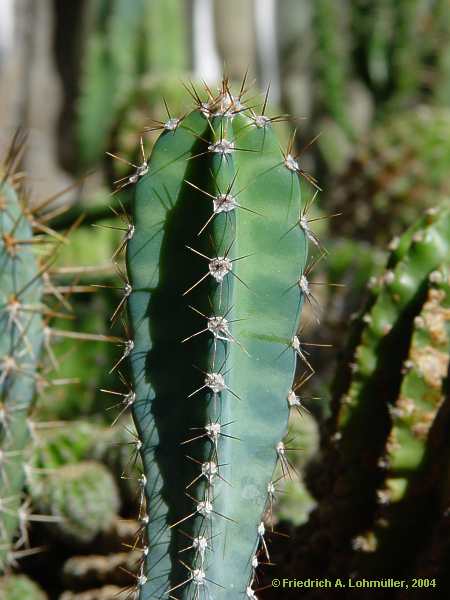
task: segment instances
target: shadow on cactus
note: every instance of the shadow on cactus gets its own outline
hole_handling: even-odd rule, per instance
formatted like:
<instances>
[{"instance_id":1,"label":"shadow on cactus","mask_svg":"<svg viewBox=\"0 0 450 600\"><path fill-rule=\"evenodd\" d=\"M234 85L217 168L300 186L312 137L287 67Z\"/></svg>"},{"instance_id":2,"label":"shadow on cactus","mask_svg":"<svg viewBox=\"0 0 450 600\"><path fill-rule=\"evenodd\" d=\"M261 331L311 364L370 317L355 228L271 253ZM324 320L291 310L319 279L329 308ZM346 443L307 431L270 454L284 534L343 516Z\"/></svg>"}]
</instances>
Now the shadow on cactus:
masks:
<instances>
[{"instance_id":1,"label":"shadow on cactus","mask_svg":"<svg viewBox=\"0 0 450 600\"><path fill-rule=\"evenodd\" d=\"M424 210L448 201L450 190L450 154L448 144L450 129L450 111L445 108L435 108L422 106L403 114L392 116L374 128L369 137L361 142L347 170L335 183L328 198L330 209L344 212L343 218L330 221L332 233L350 238L356 238L384 246L422 215Z\"/></svg>"}]
</instances>

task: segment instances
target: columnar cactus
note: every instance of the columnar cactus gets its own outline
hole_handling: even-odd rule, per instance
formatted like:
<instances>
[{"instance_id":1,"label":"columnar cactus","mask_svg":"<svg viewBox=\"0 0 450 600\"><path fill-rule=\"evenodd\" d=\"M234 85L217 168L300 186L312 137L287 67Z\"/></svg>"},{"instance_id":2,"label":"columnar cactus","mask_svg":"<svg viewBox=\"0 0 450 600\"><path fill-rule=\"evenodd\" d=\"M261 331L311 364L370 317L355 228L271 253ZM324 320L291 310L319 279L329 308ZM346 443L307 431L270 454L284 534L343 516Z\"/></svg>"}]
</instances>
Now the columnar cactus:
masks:
<instances>
[{"instance_id":1,"label":"columnar cactus","mask_svg":"<svg viewBox=\"0 0 450 600\"><path fill-rule=\"evenodd\" d=\"M42 301L43 283L32 245L32 227L13 187L4 173L0 185L0 573L7 566L12 550L12 543L19 525L24 527L26 514L21 512L22 492L26 475L25 470L24 453L29 437L28 415L33 399L38 376L37 370L41 349L44 342L44 325L42 315Z\"/></svg>"},{"instance_id":2,"label":"columnar cactus","mask_svg":"<svg viewBox=\"0 0 450 600\"><path fill-rule=\"evenodd\" d=\"M55 382L52 375L58 364L52 345L54 338L63 337L116 342L118 338L108 336L52 329L51 318L68 316L59 305L68 306L65 294L72 290L71 286L59 286L49 275L61 245L67 242L67 235L54 231L49 224L55 212L53 203L62 193L35 203L29 202L23 183L23 174L15 172L24 151L24 139L20 133L13 138L7 158L0 166L0 574L9 570L17 558L30 552L30 548L21 549L29 543L27 528L31 520L54 520L53 516L32 515L30 498L26 498L26 490L30 491L41 471L41 461L48 461L44 468L45 472L55 466L53 459L63 461L84 451L87 442L81 440L77 447L68 448L64 441L58 450L47 448L32 454L33 443L39 444L35 416L32 412L37 394L44 393ZM55 213L62 213L66 207L62 202Z\"/></svg>"},{"instance_id":3,"label":"columnar cactus","mask_svg":"<svg viewBox=\"0 0 450 600\"><path fill-rule=\"evenodd\" d=\"M348 83L350 76L350 67L349 52L345 46L347 38L344 22L347 17L344 7L322 0L316 0L313 11L314 17L313 23L316 40L317 79L320 83L318 96L326 113L330 114L350 137L353 133L348 111L348 99L346 95L348 91Z\"/></svg>"},{"instance_id":4,"label":"columnar cactus","mask_svg":"<svg viewBox=\"0 0 450 600\"><path fill-rule=\"evenodd\" d=\"M148 161L141 165L130 181L137 180L126 257L130 285L128 311L131 329L122 358L130 357L133 382L123 393L124 406L132 406L144 469L141 481L148 508L141 510L144 554L135 592L141 600L168 595L179 598L199 598L201 594L230 599L255 598L252 585L258 558L269 560L262 515L273 497L274 485L271 479L277 459L289 470L282 441L286 428L289 409L300 401L292 389L296 357L305 357L296 331L303 298L313 300L305 271L309 230L307 215L301 205L299 175L303 173L295 155L281 151L269 117L245 106L243 90L234 97L225 80L220 93L204 102L193 92L198 106L185 117L167 121Z\"/></svg>"},{"instance_id":5,"label":"columnar cactus","mask_svg":"<svg viewBox=\"0 0 450 600\"><path fill-rule=\"evenodd\" d=\"M402 232L420 217L424 210L437 205L440 201L447 202L450 191L450 156L448 142L450 131L450 111L446 108L436 108L421 106L412 111L390 117L374 128L369 137L360 143L348 168L338 179L330 194L328 206L332 211L351 211L351 218L333 219L330 223L332 233L349 238L357 238L383 245ZM409 135L412 129L417 133L413 136Z\"/></svg>"}]
</instances>

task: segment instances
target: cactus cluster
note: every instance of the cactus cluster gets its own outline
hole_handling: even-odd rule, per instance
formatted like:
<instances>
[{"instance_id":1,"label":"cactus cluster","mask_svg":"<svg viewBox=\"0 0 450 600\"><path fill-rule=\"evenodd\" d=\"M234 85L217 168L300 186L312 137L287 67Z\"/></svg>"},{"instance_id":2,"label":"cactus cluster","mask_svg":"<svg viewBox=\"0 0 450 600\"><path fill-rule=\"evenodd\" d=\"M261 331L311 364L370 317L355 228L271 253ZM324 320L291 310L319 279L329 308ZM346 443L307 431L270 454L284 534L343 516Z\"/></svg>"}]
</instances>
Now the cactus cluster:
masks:
<instances>
[{"instance_id":1,"label":"cactus cluster","mask_svg":"<svg viewBox=\"0 0 450 600\"><path fill-rule=\"evenodd\" d=\"M36 398L45 396L52 389L71 382L56 376L60 354L54 347L54 341L61 338L113 341L117 338L54 328L53 319L70 319L70 305L67 296L78 287L59 285L54 264L60 250L68 241L68 234L55 231L50 225L52 217L67 210L65 202L59 200L61 193L39 201L31 198L27 190L24 175L18 170L25 150L25 137L19 131L13 138L7 155L0 167L0 467L0 574L10 573L19 558L35 552L30 548L29 525L33 522L50 522L56 529L62 523L62 511L70 518L60 527L70 526L70 520L75 514L70 503L62 507L49 498L60 498L70 469L64 465L74 464L84 459L93 437L90 426L74 427L69 431L48 434L54 424L40 420L35 409ZM117 492L110 474L99 464L95 473L91 467L90 482L80 476L77 484L100 488L100 475L109 485L109 494L102 490L109 512L117 513ZM84 521L85 499L79 498L78 514ZM54 439L45 444L46 435ZM107 510L100 517L105 521ZM92 504L93 508L99 503L95 500Z\"/></svg>"},{"instance_id":2,"label":"cactus cluster","mask_svg":"<svg viewBox=\"0 0 450 600\"><path fill-rule=\"evenodd\" d=\"M245 80L238 95L233 94L226 79L216 95L208 87L205 100L193 89L195 108L182 118L167 120L151 154L130 178L137 179L126 249L129 325L122 355L113 368L119 370L128 357L133 378L121 393L124 410L130 406L139 437L136 441L144 468L141 478L141 533L136 544L143 552L133 592L142 600L166 594L181 598L199 597L205 592L217 598L256 597L252 587L258 562L270 560L262 517L275 495L274 469L278 461L285 476L291 468L283 440L290 409L302 405L293 379L297 360L308 372L310 368L297 332L300 310L304 300L314 304L307 269L308 240L314 237L300 195L300 175L309 179L290 147L282 152L273 130L272 118L245 105Z\"/></svg>"},{"instance_id":3,"label":"cactus cluster","mask_svg":"<svg viewBox=\"0 0 450 600\"><path fill-rule=\"evenodd\" d=\"M400 238L388 261L386 271L372 282L368 304L355 323L344 358L334 382L333 413L324 432L321 458L309 475L309 482L318 500L318 506L304 530L296 568L312 574L318 570L339 576L339 571L364 575L410 574L420 550L429 557L429 531L434 525L437 539L445 527L448 496L440 480L446 471L449 457L448 440L444 432L448 429L448 372L450 351L449 270L450 210L446 201L440 209L431 209ZM418 525L412 531L411 523ZM416 524L422 519L424 526Z\"/></svg>"},{"instance_id":4,"label":"cactus cluster","mask_svg":"<svg viewBox=\"0 0 450 600\"><path fill-rule=\"evenodd\" d=\"M113 195L119 206L105 219L103 195L88 217L105 231L82 230L71 257L84 265L55 265L55 250L66 244L67 236L49 227L53 215L63 212L51 199L30 206L16 169L23 152L16 139L0 172L0 597L46 598L33 582L17 574L21 557L26 575L33 544L44 539L62 577L51 592L64 600L176 598L182 600L260 598L267 565L273 562L273 529L286 517L300 529L285 576L400 575L448 578L450 513L449 368L450 305L449 110L448 0L353 1L335 7L332 2L287 0L278 4L282 70L289 72L283 84L284 103L296 107L295 119L312 114L313 124L331 122L316 165L338 175L317 214L311 215L317 183L304 168L313 157L294 153L295 135L283 150L283 131L274 134L275 123L287 118L266 116L269 89L259 109L243 83L236 94L225 77L218 90L178 82L187 65L187 20L181 0L88 1L84 30L88 38L77 105L77 168L100 161L106 149L105 174L118 185ZM333 342L342 336L341 324L361 300L362 287L372 273L367 303L353 327L333 386L331 406L301 390L317 366L299 323L304 304L320 328L317 341L330 342L330 324L337 327ZM123 337L72 332L66 320L71 292L92 290L92 236L105 259L111 249L114 263L97 286L121 292L110 319L112 328L124 323ZM346 297L320 291L319 300L329 302L321 323L310 270L326 255L313 225L339 213L329 230L342 238L331 243L328 279L344 274L353 289ZM107 368L111 352L99 356L95 344L60 369L61 382L79 376L90 393L54 394L48 391L60 356L50 343L60 337L63 354L74 339L115 342L121 352ZM242 7L241 29L249 33L241 47L227 32L236 15L227 3L215 11L221 53L233 56L232 74L247 68L236 59L245 45L250 74L259 57L253 45L252 7ZM102 322L115 292L107 291L103 303L86 302L77 315L87 330ZM373 115L380 119L341 174L355 136L367 131ZM316 422L326 414L320 450L316 453ZM385 271L378 260L387 241L391 251ZM187 113L183 95L187 88L195 104ZM108 401L116 412L99 415ZM313 414L302 418L305 399ZM109 380L117 376L122 387L115 390ZM294 441L285 436L289 418ZM119 431L104 426L109 416ZM404 107L417 107L400 115L395 109ZM64 286L49 280L57 272ZM116 270L122 283L111 282Z\"/></svg>"},{"instance_id":5,"label":"cactus cluster","mask_svg":"<svg viewBox=\"0 0 450 600\"><path fill-rule=\"evenodd\" d=\"M80 420L40 432L35 438L29 461L34 476L29 478L27 490L33 505L38 512L49 516L52 522L47 526L47 534L62 541L67 545L76 548L90 544L101 533L107 531L123 508L128 512L136 510L137 501L136 484L140 474L138 454L130 455L130 449L137 437L131 422L121 419L116 428L105 427Z\"/></svg>"},{"instance_id":6,"label":"cactus cluster","mask_svg":"<svg viewBox=\"0 0 450 600\"><path fill-rule=\"evenodd\" d=\"M25 598L28 600L47 600L47 596L44 592L34 581L23 575L16 575L8 577L0 577L0 597L4 600L22 600Z\"/></svg>"}]
</instances>

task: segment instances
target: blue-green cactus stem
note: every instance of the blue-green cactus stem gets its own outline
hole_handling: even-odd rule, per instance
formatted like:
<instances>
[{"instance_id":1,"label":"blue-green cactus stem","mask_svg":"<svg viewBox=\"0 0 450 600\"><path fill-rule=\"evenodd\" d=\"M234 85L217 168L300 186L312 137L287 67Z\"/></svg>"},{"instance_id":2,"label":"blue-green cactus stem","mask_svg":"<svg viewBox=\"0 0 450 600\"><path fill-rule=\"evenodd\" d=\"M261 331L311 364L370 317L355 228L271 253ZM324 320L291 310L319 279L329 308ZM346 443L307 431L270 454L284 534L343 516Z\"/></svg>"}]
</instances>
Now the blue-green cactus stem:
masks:
<instances>
[{"instance_id":1,"label":"blue-green cactus stem","mask_svg":"<svg viewBox=\"0 0 450 600\"><path fill-rule=\"evenodd\" d=\"M148 521L148 555L138 579L141 600L172 595L186 600L204 591L215 598L240 599L252 593L254 556L261 542L263 555L267 549L261 517L267 504L267 492L276 462L286 460L282 440L286 429L289 409L287 397L293 383L296 355L292 347L302 301L298 282L305 269L308 242L303 230L295 226L300 214L299 166L294 157L282 155L269 118L256 118L224 87L223 92L188 115L175 130L162 133L150 157L148 173L137 184L133 210L135 233L127 248L128 275L133 289L128 306L132 329L133 414L143 447L147 505L144 521Z\"/></svg>"}]
</instances>

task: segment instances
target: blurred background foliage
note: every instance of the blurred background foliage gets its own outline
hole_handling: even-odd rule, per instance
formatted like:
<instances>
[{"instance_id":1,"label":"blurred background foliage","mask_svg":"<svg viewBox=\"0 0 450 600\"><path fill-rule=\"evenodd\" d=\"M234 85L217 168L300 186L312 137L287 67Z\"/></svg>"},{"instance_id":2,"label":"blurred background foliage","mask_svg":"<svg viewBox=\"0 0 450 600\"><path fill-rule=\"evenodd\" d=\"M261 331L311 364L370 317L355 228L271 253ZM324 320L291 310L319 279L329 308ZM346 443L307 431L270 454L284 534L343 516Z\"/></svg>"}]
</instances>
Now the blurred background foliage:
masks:
<instances>
[{"instance_id":1,"label":"blurred background foliage","mask_svg":"<svg viewBox=\"0 0 450 600\"><path fill-rule=\"evenodd\" d=\"M282 484L269 520L274 528L282 520L287 528L303 524L315 504L303 474L319 448L319 432L329 412L330 380L346 337L350 317L363 305L368 281L382 271L389 244L427 208L448 197L450 185L450 3L446 0L160 0L1 0L0 13L0 144L4 148L19 124L29 132L29 142L22 161L34 202L79 181L63 198L72 208L56 218L55 229L63 231L81 214L86 215L54 267L60 286L74 286L70 299L75 320L56 322L55 328L120 336L120 319L112 329L110 319L120 299L121 276L110 260L127 224L116 196L111 196L115 181L128 176L131 164L142 160L138 146L142 135L146 155L159 132L143 132L190 110L192 88L215 87L224 70L238 87L245 76L254 84L247 94L249 104L260 107L269 85L269 114L290 114L288 122L280 124L286 144L292 131L297 130L295 143L303 168L317 178L323 190L314 203L313 216L319 218L316 229L329 254L316 268L317 280L345 284L345 288L320 286L314 291L323 309L320 327L310 316L303 335L319 344L332 344L333 348L312 348L310 359L318 373L309 383L303 414L291 414L289 433L290 460L298 472ZM114 344L98 341L80 342L62 337L53 352L58 379L73 383L42 390L35 412L37 445L33 457L37 482L29 487L34 510L57 517L64 513L64 521L49 524L33 523L30 534L33 545L47 547L45 552L22 559L18 568L40 584L50 598L65 600L109 598L130 581L127 569L133 558L122 546L131 541L132 525L120 519L136 517L139 464L132 458L133 426L124 414L114 429L108 428L121 410L113 407L118 397L99 390L117 390L118 377L108 373L121 353ZM32 582L19 576L0 587L5 599L45 597ZM128 185L120 196L125 208L131 199ZM302 193L310 200L314 192L305 180ZM105 152L122 157L122 163Z\"/></svg>"}]
</instances>

